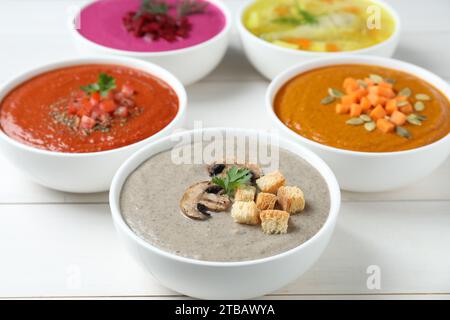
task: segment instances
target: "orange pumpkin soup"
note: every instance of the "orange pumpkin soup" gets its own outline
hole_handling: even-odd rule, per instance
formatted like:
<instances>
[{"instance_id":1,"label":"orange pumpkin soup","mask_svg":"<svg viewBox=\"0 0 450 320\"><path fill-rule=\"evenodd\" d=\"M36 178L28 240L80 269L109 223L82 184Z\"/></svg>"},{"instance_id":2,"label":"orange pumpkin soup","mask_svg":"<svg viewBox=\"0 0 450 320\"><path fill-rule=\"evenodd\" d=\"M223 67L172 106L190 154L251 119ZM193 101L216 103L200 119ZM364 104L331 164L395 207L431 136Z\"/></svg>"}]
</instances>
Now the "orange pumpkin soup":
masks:
<instances>
[{"instance_id":1,"label":"orange pumpkin soup","mask_svg":"<svg viewBox=\"0 0 450 320\"><path fill-rule=\"evenodd\" d=\"M366 152L392 152L413 149L430 144L446 136L450 130L450 104L448 98L437 89L425 81L405 72L370 65L338 65L316 69L297 76L286 83L278 92L274 101L274 111L281 121L292 130L304 137L322 144L342 149Z\"/></svg>"}]
</instances>

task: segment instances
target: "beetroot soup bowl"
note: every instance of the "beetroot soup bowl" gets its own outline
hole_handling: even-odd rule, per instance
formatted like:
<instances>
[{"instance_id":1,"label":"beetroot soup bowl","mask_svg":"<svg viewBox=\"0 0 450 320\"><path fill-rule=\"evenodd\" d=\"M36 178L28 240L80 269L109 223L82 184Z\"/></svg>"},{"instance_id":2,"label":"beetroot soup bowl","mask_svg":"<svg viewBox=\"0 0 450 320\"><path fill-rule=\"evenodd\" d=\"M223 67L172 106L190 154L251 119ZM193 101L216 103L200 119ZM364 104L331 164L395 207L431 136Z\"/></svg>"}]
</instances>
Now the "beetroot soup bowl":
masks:
<instances>
[{"instance_id":1,"label":"beetroot soup bowl","mask_svg":"<svg viewBox=\"0 0 450 320\"><path fill-rule=\"evenodd\" d=\"M154 63L168 70L178 77L183 84L187 85L198 81L207 75L220 63L227 49L231 27L231 16L226 6L217 0L201 0L196 4L201 8L182 9L175 7L178 1L170 0L164 1L170 6L163 10L165 14L154 14L142 8L140 0L121 1L117 0L102 0L87 3L71 17L69 27L77 48L81 54L104 54L138 58ZM194 10L192 14L187 14L180 19L178 11Z\"/></svg>"}]
</instances>

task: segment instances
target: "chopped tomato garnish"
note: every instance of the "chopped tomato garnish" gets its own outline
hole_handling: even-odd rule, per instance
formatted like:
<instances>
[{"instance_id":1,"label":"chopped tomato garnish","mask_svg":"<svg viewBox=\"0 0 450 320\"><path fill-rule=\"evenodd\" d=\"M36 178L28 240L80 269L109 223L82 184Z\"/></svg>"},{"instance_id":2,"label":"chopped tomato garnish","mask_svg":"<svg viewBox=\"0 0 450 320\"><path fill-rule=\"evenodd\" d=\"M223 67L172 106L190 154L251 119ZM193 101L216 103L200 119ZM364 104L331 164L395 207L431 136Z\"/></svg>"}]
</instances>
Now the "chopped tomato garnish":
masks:
<instances>
[{"instance_id":1,"label":"chopped tomato garnish","mask_svg":"<svg viewBox=\"0 0 450 320\"><path fill-rule=\"evenodd\" d=\"M72 103L71 102L68 106L68 113L72 115L73 115L77 114L78 110L78 106L76 104Z\"/></svg>"},{"instance_id":2,"label":"chopped tomato garnish","mask_svg":"<svg viewBox=\"0 0 450 320\"><path fill-rule=\"evenodd\" d=\"M128 108L123 106L120 107L115 110L114 115L118 116L119 117L127 117L128 115Z\"/></svg>"},{"instance_id":3,"label":"chopped tomato garnish","mask_svg":"<svg viewBox=\"0 0 450 320\"><path fill-rule=\"evenodd\" d=\"M95 92L91 94L90 101L91 105L96 106L100 101L100 96L99 92Z\"/></svg>"},{"instance_id":4,"label":"chopped tomato garnish","mask_svg":"<svg viewBox=\"0 0 450 320\"><path fill-rule=\"evenodd\" d=\"M115 101L111 99L106 99L102 101L101 101L99 105L100 109L101 110L105 112L113 112L115 111L117 107Z\"/></svg>"},{"instance_id":5,"label":"chopped tomato garnish","mask_svg":"<svg viewBox=\"0 0 450 320\"><path fill-rule=\"evenodd\" d=\"M85 115L84 114L81 118L80 126L82 129L86 129L89 130L93 128L95 126L96 122L95 120Z\"/></svg>"},{"instance_id":6,"label":"chopped tomato garnish","mask_svg":"<svg viewBox=\"0 0 450 320\"><path fill-rule=\"evenodd\" d=\"M124 84L122 87L121 91L125 97L131 97L134 93L134 89L128 84Z\"/></svg>"}]
</instances>

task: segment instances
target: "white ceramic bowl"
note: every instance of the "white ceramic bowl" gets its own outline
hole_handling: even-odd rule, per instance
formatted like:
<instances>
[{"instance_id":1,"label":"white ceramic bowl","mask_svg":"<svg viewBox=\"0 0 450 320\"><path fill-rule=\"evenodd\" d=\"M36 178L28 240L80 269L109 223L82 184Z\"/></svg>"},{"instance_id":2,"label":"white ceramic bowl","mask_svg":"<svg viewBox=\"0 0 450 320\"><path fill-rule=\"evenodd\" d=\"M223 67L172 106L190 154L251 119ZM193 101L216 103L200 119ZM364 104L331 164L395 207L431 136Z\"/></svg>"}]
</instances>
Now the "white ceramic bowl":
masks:
<instances>
[{"instance_id":1,"label":"white ceramic bowl","mask_svg":"<svg viewBox=\"0 0 450 320\"><path fill-rule=\"evenodd\" d=\"M172 148L179 141L172 136L157 141L147 146L136 153L123 164L114 178L110 191L110 204L114 223L120 238L135 258L158 280L165 286L183 294L198 298L211 299L239 299L257 297L279 289L296 279L315 263L327 245L332 234L337 218L340 205L340 193L338 184L332 172L321 159L305 148L281 138L279 147L290 151L304 159L320 172L328 185L331 201L329 216L322 228L309 240L303 244L286 252L262 259L240 262L210 262L181 257L156 248L136 235L128 226L121 215L119 202L122 187L128 176L139 166L149 158L158 153ZM209 137L224 136L225 132L240 137L254 138L256 132L251 130L211 128L197 131L189 131L174 135L180 137L189 137L191 140L204 133ZM267 137L264 133L259 133L259 137Z\"/></svg>"},{"instance_id":2,"label":"white ceramic bowl","mask_svg":"<svg viewBox=\"0 0 450 320\"><path fill-rule=\"evenodd\" d=\"M92 55L112 55L136 58L154 63L166 69L174 74L185 86L196 82L203 78L216 68L224 56L228 46L231 27L231 15L228 9L221 1L215 0L207 0L219 8L223 13L225 17L226 23L224 27L217 35L210 39L197 45L181 49L175 50L156 52L138 52L115 49L100 45L87 39L80 34L77 30L74 22L80 11L77 11L71 18L71 22L69 28L78 50L81 54ZM89 4L88 2L81 10Z\"/></svg>"},{"instance_id":3,"label":"white ceramic bowl","mask_svg":"<svg viewBox=\"0 0 450 320\"><path fill-rule=\"evenodd\" d=\"M281 87L292 78L307 71L326 66L344 64L362 64L379 66L406 72L426 81L438 89L450 99L450 88L448 83L429 71L414 65L393 59L365 56L348 56L323 59L306 62L298 65L286 71L273 80L267 91L266 100L267 111L273 124L286 135L298 143L307 147L325 160L335 173L342 189L357 192L370 192L385 191L405 186L427 176L444 162L450 154L450 135L426 146L406 151L392 152L359 152L345 150L323 145L303 137L290 129L278 118L273 109L274 98Z\"/></svg>"},{"instance_id":4,"label":"white ceramic bowl","mask_svg":"<svg viewBox=\"0 0 450 320\"><path fill-rule=\"evenodd\" d=\"M391 57L393 54L398 44L400 35L400 18L394 9L389 5L383 1L377 0L372 0L375 4L384 8L391 14L395 21L396 25L396 29L389 39L383 42L367 48L352 51L342 52L315 52L300 50L295 50L278 46L261 39L250 32L243 24L243 16L246 10L255 0L250 0L245 2L239 11L237 17L237 26L245 52L249 60L256 69L264 76L269 79L274 79L278 74L299 63L316 58L332 57L351 54L355 54L374 55L384 57Z\"/></svg>"},{"instance_id":5,"label":"white ceramic bowl","mask_svg":"<svg viewBox=\"0 0 450 320\"><path fill-rule=\"evenodd\" d=\"M70 66L88 64L110 64L121 65L141 70L164 80L177 94L179 101L179 110L174 119L162 130L150 137L133 144L119 148L106 151L89 153L62 153L38 149L21 143L11 138L0 130L0 149L3 156L37 183L53 189L70 192L82 193L107 191L115 173L124 160L141 147L159 138L171 134L175 128L182 127L187 103L186 93L182 84L169 72L153 64L139 60L116 57L106 57L104 58L87 58L66 60L45 65L25 72L6 82L0 86L0 102L12 90L17 86L33 77L48 71Z\"/></svg>"}]
</instances>

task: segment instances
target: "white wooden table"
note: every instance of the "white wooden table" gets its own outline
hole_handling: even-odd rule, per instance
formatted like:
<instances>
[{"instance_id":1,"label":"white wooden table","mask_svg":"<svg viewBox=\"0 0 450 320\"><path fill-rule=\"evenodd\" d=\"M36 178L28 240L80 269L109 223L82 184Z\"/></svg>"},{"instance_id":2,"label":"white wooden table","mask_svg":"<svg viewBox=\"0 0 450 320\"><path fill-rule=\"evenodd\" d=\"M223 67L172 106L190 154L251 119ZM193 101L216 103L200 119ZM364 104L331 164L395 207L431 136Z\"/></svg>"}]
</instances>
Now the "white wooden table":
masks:
<instances>
[{"instance_id":1,"label":"white wooden table","mask_svg":"<svg viewBox=\"0 0 450 320\"><path fill-rule=\"evenodd\" d=\"M31 182L0 156L0 298L116 297L129 298L180 298L181 296L163 287L133 261L118 241L112 225L106 194L75 195L49 190ZM343 193L343 203L337 227L329 247L316 265L297 281L266 298L450 298L450 158L440 169L424 180L396 192L369 194ZM80 1L0 0L0 82L29 67L61 58L77 56L66 27L70 7ZM248 64L235 33L225 60L213 73L201 82L188 88L189 101L188 122L191 128L195 120L201 120L205 126L224 126L268 129L269 123L264 111L264 94L268 83ZM425 67L446 79L450 80L450 0L391 0L392 5L399 10L403 23L401 42L395 57ZM368 266L376 266L381 272L380 289L367 287ZM234 12L241 2L237 0L225 0Z\"/></svg>"}]
</instances>

